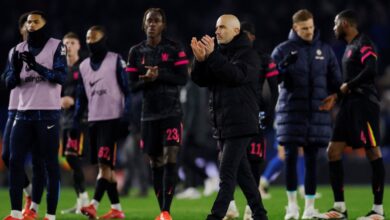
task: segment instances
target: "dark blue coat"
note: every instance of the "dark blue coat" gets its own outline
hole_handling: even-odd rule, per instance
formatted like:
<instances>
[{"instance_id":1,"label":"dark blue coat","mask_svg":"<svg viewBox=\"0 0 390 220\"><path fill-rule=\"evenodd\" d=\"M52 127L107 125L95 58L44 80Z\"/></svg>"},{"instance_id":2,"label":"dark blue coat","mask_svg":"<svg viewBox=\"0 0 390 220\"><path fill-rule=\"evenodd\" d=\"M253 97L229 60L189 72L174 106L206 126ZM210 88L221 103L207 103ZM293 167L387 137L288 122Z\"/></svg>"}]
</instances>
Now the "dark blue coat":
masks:
<instances>
[{"instance_id":1,"label":"dark blue coat","mask_svg":"<svg viewBox=\"0 0 390 220\"><path fill-rule=\"evenodd\" d=\"M329 112L319 110L322 100L339 89L341 82L341 75L339 65L331 47L318 39L320 35L318 31L315 32L312 44L303 40L291 29L288 40L282 43L275 48L272 54L272 58L278 63L291 51L298 50L298 58L296 63L290 65L285 69L280 69L282 80L280 86L280 91L278 101L276 108L276 121L277 139L280 144L284 145L288 144L293 145L305 146L309 145L326 146L331 136L331 117Z\"/></svg>"}]
</instances>

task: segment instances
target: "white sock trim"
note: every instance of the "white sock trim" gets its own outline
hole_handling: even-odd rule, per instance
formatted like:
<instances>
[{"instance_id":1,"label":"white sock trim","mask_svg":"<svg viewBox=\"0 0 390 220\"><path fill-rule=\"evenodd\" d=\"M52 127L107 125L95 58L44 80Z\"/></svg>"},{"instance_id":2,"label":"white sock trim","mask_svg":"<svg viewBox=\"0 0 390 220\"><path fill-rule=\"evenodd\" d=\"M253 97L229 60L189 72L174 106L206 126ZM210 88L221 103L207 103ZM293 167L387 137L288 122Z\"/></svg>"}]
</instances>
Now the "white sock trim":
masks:
<instances>
[{"instance_id":1,"label":"white sock trim","mask_svg":"<svg viewBox=\"0 0 390 220\"><path fill-rule=\"evenodd\" d=\"M30 209L33 209L37 214L38 212L39 206L40 205L34 202L32 202L30 206Z\"/></svg>"},{"instance_id":2,"label":"white sock trim","mask_svg":"<svg viewBox=\"0 0 390 220\"><path fill-rule=\"evenodd\" d=\"M86 191L84 192L79 194L79 198L82 199L88 199L89 197L88 196L88 192Z\"/></svg>"},{"instance_id":3,"label":"white sock trim","mask_svg":"<svg viewBox=\"0 0 390 220\"><path fill-rule=\"evenodd\" d=\"M32 195L32 184L30 183L27 187L23 188L23 190L26 196L27 196L31 197Z\"/></svg>"},{"instance_id":4,"label":"white sock trim","mask_svg":"<svg viewBox=\"0 0 390 220\"><path fill-rule=\"evenodd\" d=\"M45 217L46 218L49 220L55 220L56 218L56 216L54 215L46 214Z\"/></svg>"},{"instance_id":5,"label":"white sock trim","mask_svg":"<svg viewBox=\"0 0 390 220\"><path fill-rule=\"evenodd\" d=\"M381 215L385 214L384 213L383 205L381 204L382 205L378 205L374 204L372 208L372 210Z\"/></svg>"},{"instance_id":6,"label":"white sock trim","mask_svg":"<svg viewBox=\"0 0 390 220\"><path fill-rule=\"evenodd\" d=\"M297 199L297 191L288 191L286 192L287 194L288 202L288 206L298 206Z\"/></svg>"},{"instance_id":7,"label":"white sock trim","mask_svg":"<svg viewBox=\"0 0 390 220\"><path fill-rule=\"evenodd\" d=\"M99 204L99 202L93 199L90 204L94 206L97 211Z\"/></svg>"},{"instance_id":8,"label":"white sock trim","mask_svg":"<svg viewBox=\"0 0 390 220\"><path fill-rule=\"evenodd\" d=\"M333 208L334 208L342 212L345 212L346 210L346 206L345 202L334 202L334 204Z\"/></svg>"},{"instance_id":9,"label":"white sock trim","mask_svg":"<svg viewBox=\"0 0 390 220\"><path fill-rule=\"evenodd\" d=\"M11 214L10 212L11 217L19 219L23 219L23 215L21 211L17 210L11 210Z\"/></svg>"},{"instance_id":10,"label":"white sock trim","mask_svg":"<svg viewBox=\"0 0 390 220\"><path fill-rule=\"evenodd\" d=\"M111 207L113 209L120 211L122 211L122 208L120 203L116 204L112 204Z\"/></svg>"}]
</instances>

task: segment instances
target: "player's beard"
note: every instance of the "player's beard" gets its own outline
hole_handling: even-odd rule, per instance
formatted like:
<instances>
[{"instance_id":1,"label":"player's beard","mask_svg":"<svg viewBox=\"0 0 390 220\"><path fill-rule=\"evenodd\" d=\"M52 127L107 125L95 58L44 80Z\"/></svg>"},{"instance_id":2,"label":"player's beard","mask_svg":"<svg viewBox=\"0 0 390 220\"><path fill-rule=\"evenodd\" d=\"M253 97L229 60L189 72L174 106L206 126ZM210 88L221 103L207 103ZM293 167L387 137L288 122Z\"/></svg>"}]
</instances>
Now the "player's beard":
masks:
<instances>
[{"instance_id":1,"label":"player's beard","mask_svg":"<svg viewBox=\"0 0 390 220\"><path fill-rule=\"evenodd\" d=\"M337 30L336 34L335 34L337 39L340 40L345 40L346 34L344 30L340 29L338 30Z\"/></svg>"}]
</instances>

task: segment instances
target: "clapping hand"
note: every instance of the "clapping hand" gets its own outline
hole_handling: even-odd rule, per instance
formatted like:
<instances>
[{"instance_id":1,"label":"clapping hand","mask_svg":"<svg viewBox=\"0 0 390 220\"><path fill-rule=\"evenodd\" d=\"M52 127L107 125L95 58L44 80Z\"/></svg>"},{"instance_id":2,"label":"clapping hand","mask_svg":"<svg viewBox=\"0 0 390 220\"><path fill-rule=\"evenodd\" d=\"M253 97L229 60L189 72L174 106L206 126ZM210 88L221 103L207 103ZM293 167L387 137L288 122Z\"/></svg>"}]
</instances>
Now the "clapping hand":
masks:
<instances>
[{"instance_id":1,"label":"clapping hand","mask_svg":"<svg viewBox=\"0 0 390 220\"><path fill-rule=\"evenodd\" d=\"M20 53L20 57L28 66L28 68L33 69L35 68L37 63L36 64L35 56L29 52L27 51Z\"/></svg>"},{"instance_id":2,"label":"clapping hand","mask_svg":"<svg viewBox=\"0 0 390 220\"><path fill-rule=\"evenodd\" d=\"M204 45L198 41L197 40L195 37L193 37L190 45L191 47L196 60L196 61L201 62L203 62L206 58L206 49Z\"/></svg>"},{"instance_id":3,"label":"clapping hand","mask_svg":"<svg viewBox=\"0 0 390 220\"><path fill-rule=\"evenodd\" d=\"M210 37L209 35L204 35L206 36L203 36L200 42L204 46L206 53L206 59L214 50L215 45L214 41L214 37Z\"/></svg>"}]
</instances>

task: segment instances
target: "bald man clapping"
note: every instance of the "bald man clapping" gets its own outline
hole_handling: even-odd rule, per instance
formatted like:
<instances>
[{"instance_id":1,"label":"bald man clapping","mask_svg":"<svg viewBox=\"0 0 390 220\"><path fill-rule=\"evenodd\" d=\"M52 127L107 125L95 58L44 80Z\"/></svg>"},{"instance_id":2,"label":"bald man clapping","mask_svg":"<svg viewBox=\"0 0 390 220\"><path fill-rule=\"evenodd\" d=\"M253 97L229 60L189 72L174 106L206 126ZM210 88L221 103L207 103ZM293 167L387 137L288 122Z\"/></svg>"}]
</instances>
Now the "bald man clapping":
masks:
<instances>
[{"instance_id":1,"label":"bald man clapping","mask_svg":"<svg viewBox=\"0 0 390 220\"><path fill-rule=\"evenodd\" d=\"M206 220L223 220L230 201L233 197L236 183L240 186L252 210L254 220L267 220L266 211L263 206L260 195L251 171L246 152L247 147L252 137L259 133L257 96L259 92L258 65L259 58L256 52L251 48L251 44L246 35L240 32L240 21L236 16L229 14L218 17L215 34L218 45L214 43L214 37L206 35L200 39L192 38L191 45L195 60L191 76L193 81L201 87L208 87L210 94L209 109L214 132L212 137L216 138L221 149L220 174L220 190L212 208L211 213L207 216Z\"/></svg>"}]
</instances>

